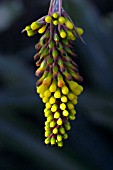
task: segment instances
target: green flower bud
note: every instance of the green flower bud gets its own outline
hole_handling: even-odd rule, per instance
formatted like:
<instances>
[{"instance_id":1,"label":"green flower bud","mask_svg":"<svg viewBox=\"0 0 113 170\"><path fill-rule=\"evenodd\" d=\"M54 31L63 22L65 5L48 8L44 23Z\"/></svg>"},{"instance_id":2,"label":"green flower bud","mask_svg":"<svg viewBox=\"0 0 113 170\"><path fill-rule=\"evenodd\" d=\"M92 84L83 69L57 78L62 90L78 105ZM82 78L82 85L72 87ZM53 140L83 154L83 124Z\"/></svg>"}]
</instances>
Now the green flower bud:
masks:
<instances>
[{"instance_id":1,"label":"green flower bud","mask_svg":"<svg viewBox=\"0 0 113 170\"><path fill-rule=\"evenodd\" d=\"M58 147L62 147L63 146L63 142L61 141L62 142L57 142L58 146Z\"/></svg>"},{"instance_id":2,"label":"green flower bud","mask_svg":"<svg viewBox=\"0 0 113 170\"><path fill-rule=\"evenodd\" d=\"M69 100L74 100L75 96L73 93L69 92L67 96L68 96Z\"/></svg>"},{"instance_id":3,"label":"green flower bud","mask_svg":"<svg viewBox=\"0 0 113 170\"><path fill-rule=\"evenodd\" d=\"M45 144L49 145L48 144L50 143L51 139L49 137L45 139Z\"/></svg>"},{"instance_id":4,"label":"green flower bud","mask_svg":"<svg viewBox=\"0 0 113 170\"><path fill-rule=\"evenodd\" d=\"M65 123L64 126L66 130L70 130L71 128L69 121L68 123Z\"/></svg>"},{"instance_id":5,"label":"green flower bud","mask_svg":"<svg viewBox=\"0 0 113 170\"><path fill-rule=\"evenodd\" d=\"M56 142L55 138L53 136L51 139L51 145L54 145Z\"/></svg>"},{"instance_id":6,"label":"green flower bud","mask_svg":"<svg viewBox=\"0 0 113 170\"><path fill-rule=\"evenodd\" d=\"M52 53L53 58L59 57L58 56L58 51L57 50L53 50Z\"/></svg>"},{"instance_id":7,"label":"green flower bud","mask_svg":"<svg viewBox=\"0 0 113 170\"><path fill-rule=\"evenodd\" d=\"M63 139L67 139L68 137L69 136L65 133L64 135L63 133Z\"/></svg>"},{"instance_id":8,"label":"green flower bud","mask_svg":"<svg viewBox=\"0 0 113 170\"><path fill-rule=\"evenodd\" d=\"M45 137L49 137L51 133L51 131L46 131L45 133Z\"/></svg>"},{"instance_id":9,"label":"green flower bud","mask_svg":"<svg viewBox=\"0 0 113 170\"><path fill-rule=\"evenodd\" d=\"M70 110L74 109L74 105L70 102L68 102L67 105L68 109Z\"/></svg>"},{"instance_id":10,"label":"green flower bud","mask_svg":"<svg viewBox=\"0 0 113 170\"><path fill-rule=\"evenodd\" d=\"M75 120L76 119L75 115L70 114L68 118L71 120Z\"/></svg>"},{"instance_id":11,"label":"green flower bud","mask_svg":"<svg viewBox=\"0 0 113 170\"><path fill-rule=\"evenodd\" d=\"M52 49L55 45L55 44L52 40L49 44L49 48Z\"/></svg>"},{"instance_id":12,"label":"green flower bud","mask_svg":"<svg viewBox=\"0 0 113 170\"><path fill-rule=\"evenodd\" d=\"M55 33L54 36L54 41L59 42L60 38L59 38L58 34Z\"/></svg>"},{"instance_id":13,"label":"green flower bud","mask_svg":"<svg viewBox=\"0 0 113 170\"><path fill-rule=\"evenodd\" d=\"M27 30L27 35L30 37L35 35L35 32L33 30L29 30L28 32Z\"/></svg>"},{"instance_id":14,"label":"green flower bud","mask_svg":"<svg viewBox=\"0 0 113 170\"><path fill-rule=\"evenodd\" d=\"M62 39L62 43L65 45L69 45L69 43L67 39Z\"/></svg>"},{"instance_id":15,"label":"green flower bud","mask_svg":"<svg viewBox=\"0 0 113 170\"><path fill-rule=\"evenodd\" d=\"M62 126L61 128L60 126L59 131L61 134L65 134L65 130Z\"/></svg>"}]
</instances>

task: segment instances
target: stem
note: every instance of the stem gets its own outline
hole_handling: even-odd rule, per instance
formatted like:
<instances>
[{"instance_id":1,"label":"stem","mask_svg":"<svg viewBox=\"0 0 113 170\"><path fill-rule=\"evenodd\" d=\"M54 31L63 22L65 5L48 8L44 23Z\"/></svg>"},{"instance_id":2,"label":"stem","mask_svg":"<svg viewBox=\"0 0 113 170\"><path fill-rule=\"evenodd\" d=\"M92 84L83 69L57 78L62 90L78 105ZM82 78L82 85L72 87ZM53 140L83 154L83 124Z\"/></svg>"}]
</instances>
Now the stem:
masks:
<instances>
[{"instance_id":1,"label":"stem","mask_svg":"<svg viewBox=\"0 0 113 170\"><path fill-rule=\"evenodd\" d=\"M53 0L51 0L50 3L49 12L48 10L48 15L50 15L52 11L53 4Z\"/></svg>"},{"instance_id":2,"label":"stem","mask_svg":"<svg viewBox=\"0 0 113 170\"><path fill-rule=\"evenodd\" d=\"M62 0L59 0L59 14L61 17L62 5Z\"/></svg>"}]
</instances>

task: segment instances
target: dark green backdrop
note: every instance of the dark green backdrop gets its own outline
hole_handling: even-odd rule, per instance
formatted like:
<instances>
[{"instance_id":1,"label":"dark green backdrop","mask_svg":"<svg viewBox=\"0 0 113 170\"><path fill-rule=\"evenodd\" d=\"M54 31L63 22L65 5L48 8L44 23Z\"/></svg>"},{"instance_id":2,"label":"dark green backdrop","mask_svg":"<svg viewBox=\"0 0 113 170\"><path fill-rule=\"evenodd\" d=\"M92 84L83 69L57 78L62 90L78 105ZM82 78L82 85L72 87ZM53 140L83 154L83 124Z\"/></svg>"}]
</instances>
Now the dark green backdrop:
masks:
<instances>
[{"instance_id":1,"label":"dark green backdrop","mask_svg":"<svg viewBox=\"0 0 113 170\"><path fill-rule=\"evenodd\" d=\"M64 0L63 4L66 10L72 18L77 26L84 28L85 33L83 37L86 43L86 45L82 43L79 39L75 42L75 50L79 57L78 63L80 72L84 79L84 93L80 96L78 105L77 106L77 119L72 122L72 128L69 134L69 139L64 144L63 148L52 147L44 145L44 121L43 110L44 106L35 91L35 83L37 79L34 74L35 72L35 63L33 60L33 56L36 52L34 46L37 42L39 37L28 38L25 34L21 34L21 30L28 24L46 14L49 6L49 0L37 1L39 0L2 0L0 3L0 170L33 170L37 169L42 170L48 169L49 170L113 170L113 8L112 1L108 0L104 1L68 0Z\"/></svg>"}]
</instances>

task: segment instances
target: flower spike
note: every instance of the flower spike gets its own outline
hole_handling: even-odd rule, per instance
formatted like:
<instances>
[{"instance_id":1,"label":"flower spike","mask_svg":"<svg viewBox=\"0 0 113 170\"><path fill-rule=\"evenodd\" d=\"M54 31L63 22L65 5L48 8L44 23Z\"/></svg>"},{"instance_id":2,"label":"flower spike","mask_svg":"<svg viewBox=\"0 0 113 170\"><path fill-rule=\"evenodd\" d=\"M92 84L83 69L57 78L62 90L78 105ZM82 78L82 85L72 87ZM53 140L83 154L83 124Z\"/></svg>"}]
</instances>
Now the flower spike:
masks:
<instances>
[{"instance_id":1,"label":"flower spike","mask_svg":"<svg viewBox=\"0 0 113 170\"><path fill-rule=\"evenodd\" d=\"M25 29L21 32L27 32L27 36L33 36L38 33L43 35L42 36L39 41L35 47L38 53L33 57L36 62L37 69L35 74L39 77L38 81L36 83L36 88L37 92L45 105L44 113L46 121L45 122L45 144L58 145L58 147L63 147L63 140L68 138L67 131L71 129L70 120L76 120L76 113L75 106L78 101L78 97L81 93L83 91L83 87L78 83L83 81L83 78L79 75L78 71L78 67L71 57L75 57L76 55L72 47L73 43L72 42L79 38L83 41L82 37L81 37L83 33L83 29L75 26L73 22L69 16L65 11L62 6L62 0L51 0L49 10L47 15L37 20L30 25L25 27Z\"/></svg>"}]
</instances>

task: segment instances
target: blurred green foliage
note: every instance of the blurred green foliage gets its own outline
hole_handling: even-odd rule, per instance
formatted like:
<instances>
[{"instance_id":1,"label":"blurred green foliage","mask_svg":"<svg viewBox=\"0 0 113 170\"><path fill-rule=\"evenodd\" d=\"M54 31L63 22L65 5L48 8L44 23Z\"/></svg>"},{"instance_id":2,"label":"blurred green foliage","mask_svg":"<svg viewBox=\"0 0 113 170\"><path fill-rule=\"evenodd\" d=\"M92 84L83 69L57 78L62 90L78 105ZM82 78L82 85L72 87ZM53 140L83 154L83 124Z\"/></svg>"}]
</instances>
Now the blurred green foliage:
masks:
<instances>
[{"instance_id":1,"label":"blurred green foliage","mask_svg":"<svg viewBox=\"0 0 113 170\"><path fill-rule=\"evenodd\" d=\"M20 33L24 26L32 21L36 15L37 19L47 11L49 1L39 3L38 1L34 0L33 3L26 1L21 1L23 5L20 11L20 15L18 15L12 25L0 33L1 40L0 49L0 170L27 170L38 169L61 170L65 169L74 170L113 170L113 111L113 65L112 67L113 59L113 33L112 29L113 17L106 18L101 16L96 8L90 2L83 0L70 0L64 1L64 6L66 10L72 18L77 26L83 27L85 31L84 38L86 45L79 40L76 41L75 46L75 50L79 57L78 60L79 67L81 74L84 78L84 92L79 99L79 103L76 108L78 113L77 118L72 124L72 129L69 133L69 139L65 142L64 147L60 149L55 147L45 146L43 142L44 138L43 136L44 130L43 131L44 121L43 110L44 106L35 91L35 86L36 78L34 74L35 70L32 54L35 54L34 46L38 39L37 37L29 39L22 35ZM20 1L16 1L17 5ZM9 5L9 1L6 5ZM21 15L22 8L23 10Z\"/></svg>"}]
</instances>

